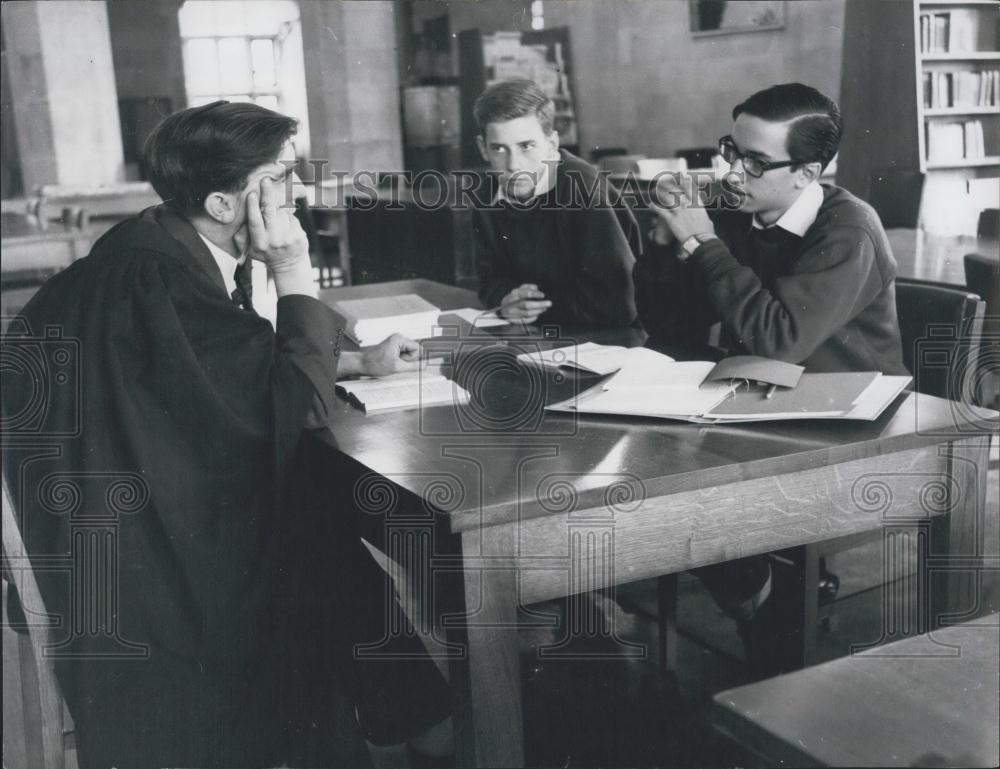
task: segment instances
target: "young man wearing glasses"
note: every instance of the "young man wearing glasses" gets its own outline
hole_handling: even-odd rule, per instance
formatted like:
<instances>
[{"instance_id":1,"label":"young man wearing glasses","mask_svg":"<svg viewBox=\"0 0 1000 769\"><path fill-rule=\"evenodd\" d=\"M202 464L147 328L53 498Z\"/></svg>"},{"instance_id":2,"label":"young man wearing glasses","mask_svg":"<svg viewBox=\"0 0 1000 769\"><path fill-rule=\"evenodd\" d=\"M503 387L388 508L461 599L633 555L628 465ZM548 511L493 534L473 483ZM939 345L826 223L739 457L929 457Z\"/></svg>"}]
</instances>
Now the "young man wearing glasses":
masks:
<instances>
[{"instance_id":1,"label":"young man wearing glasses","mask_svg":"<svg viewBox=\"0 0 1000 769\"><path fill-rule=\"evenodd\" d=\"M708 209L697 200L671 189L671 208L654 206L662 231L668 230L673 242L650 251L638 261L634 274L638 311L654 345L688 348L706 342L710 325L721 322L720 344L734 354L754 354L796 363L818 372L875 370L890 374L905 374L893 287L897 266L875 210L843 189L819 182L819 176L837 152L843 124L837 104L816 90L797 82L761 90L734 108L732 134L720 140L720 152L734 172L727 179L739 198L739 207ZM793 656L780 619L780 600L767 601L773 583L766 555L702 569L698 573L719 604L739 621L739 629L757 675L779 673Z\"/></svg>"}]
</instances>

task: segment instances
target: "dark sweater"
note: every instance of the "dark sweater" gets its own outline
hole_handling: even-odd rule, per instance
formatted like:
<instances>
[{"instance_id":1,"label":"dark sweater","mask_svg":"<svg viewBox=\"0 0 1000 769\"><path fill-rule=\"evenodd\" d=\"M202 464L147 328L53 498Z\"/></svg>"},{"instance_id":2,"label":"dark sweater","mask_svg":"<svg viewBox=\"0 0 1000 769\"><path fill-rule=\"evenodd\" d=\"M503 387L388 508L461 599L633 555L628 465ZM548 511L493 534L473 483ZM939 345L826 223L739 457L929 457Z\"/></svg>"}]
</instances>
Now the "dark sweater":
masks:
<instances>
[{"instance_id":1,"label":"dark sweater","mask_svg":"<svg viewBox=\"0 0 1000 769\"><path fill-rule=\"evenodd\" d=\"M873 208L841 188L823 184L824 199L815 221L802 238L774 227L751 236L752 214L736 211L710 212L719 239L702 244L685 264L678 261L668 247L651 251L638 263L634 274L640 317L654 344L683 346L704 343L710 325L721 320L723 344L735 352L754 354L802 364L812 371L876 370L889 374L905 374L895 303L896 264L884 231Z\"/></svg>"},{"instance_id":2,"label":"dark sweater","mask_svg":"<svg viewBox=\"0 0 1000 769\"><path fill-rule=\"evenodd\" d=\"M636 220L626 205L612 206L606 182L600 186L598 170L566 151L560 151L560 160L555 173L555 185L549 193L523 204L503 202L477 210L474 217L481 302L487 307L497 307L505 295L523 283L534 283L554 305L539 317L540 322L595 327L616 327L632 325L636 317L631 274L636 257L641 251L641 241Z\"/></svg>"}]
</instances>

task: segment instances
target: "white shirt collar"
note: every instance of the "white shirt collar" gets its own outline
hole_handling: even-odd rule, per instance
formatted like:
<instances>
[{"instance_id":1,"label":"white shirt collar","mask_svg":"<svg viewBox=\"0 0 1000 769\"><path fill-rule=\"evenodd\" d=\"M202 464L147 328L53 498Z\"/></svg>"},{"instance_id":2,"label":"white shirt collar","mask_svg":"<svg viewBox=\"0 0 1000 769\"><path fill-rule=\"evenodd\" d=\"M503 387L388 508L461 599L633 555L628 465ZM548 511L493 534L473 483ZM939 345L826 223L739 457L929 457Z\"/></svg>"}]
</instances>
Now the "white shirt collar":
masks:
<instances>
[{"instance_id":1,"label":"white shirt collar","mask_svg":"<svg viewBox=\"0 0 1000 769\"><path fill-rule=\"evenodd\" d=\"M552 159L544 162L533 192L529 200L548 193L555 185L556 168L561 158L558 154ZM503 184L501 183L494 198L493 203L495 205L509 200ZM523 203L527 201L519 201Z\"/></svg>"},{"instance_id":2,"label":"white shirt collar","mask_svg":"<svg viewBox=\"0 0 1000 769\"><path fill-rule=\"evenodd\" d=\"M812 182L804 188L797 199L773 225L781 228L802 238L816 220L824 199L823 189L818 182ZM767 229L759 221L755 213L752 220L752 226L756 229Z\"/></svg>"},{"instance_id":3,"label":"white shirt collar","mask_svg":"<svg viewBox=\"0 0 1000 769\"><path fill-rule=\"evenodd\" d=\"M264 265L258 264L251 274L253 293L253 305L257 314L271 322L272 326L276 326L277 304L277 297L273 283ZM238 259L229 254L199 233L199 235L208 248L222 275L228 297L236 290L235 273L237 265L245 263L248 256L245 254Z\"/></svg>"},{"instance_id":4,"label":"white shirt collar","mask_svg":"<svg viewBox=\"0 0 1000 769\"><path fill-rule=\"evenodd\" d=\"M211 241L201 233L199 231L199 236L208 248L220 271L226 288L227 294L231 296L232 292L236 289L235 272L237 266L244 263L247 258L245 254L238 259L225 251Z\"/></svg>"}]
</instances>

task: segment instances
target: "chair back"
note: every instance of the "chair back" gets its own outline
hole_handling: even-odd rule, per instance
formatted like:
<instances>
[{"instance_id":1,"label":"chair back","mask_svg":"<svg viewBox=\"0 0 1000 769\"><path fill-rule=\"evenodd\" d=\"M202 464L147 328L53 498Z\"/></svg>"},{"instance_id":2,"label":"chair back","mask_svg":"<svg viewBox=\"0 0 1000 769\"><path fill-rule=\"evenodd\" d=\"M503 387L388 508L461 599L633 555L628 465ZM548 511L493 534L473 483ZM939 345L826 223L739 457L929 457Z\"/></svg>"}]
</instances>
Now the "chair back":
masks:
<instances>
[{"instance_id":1,"label":"chair back","mask_svg":"<svg viewBox=\"0 0 1000 769\"><path fill-rule=\"evenodd\" d=\"M982 237L997 238L1000 234L1000 209L995 208L985 208L980 212L977 225L977 236Z\"/></svg>"},{"instance_id":2,"label":"chair back","mask_svg":"<svg viewBox=\"0 0 1000 769\"><path fill-rule=\"evenodd\" d=\"M591 162L598 166L602 158L612 156L629 154L628 149L623 147L596 147L590 152Z\"/></svg>"},{"instance_id":3,"label":"chair back","mask_svg":"<svg viewBox=\"0 0 1000 769\"><path fill-rule=\"evenodd\" d=\"M878 214L884 228L917 228L925 176L918 171L908 171L896 169L884 169L872 173L870 180L869 202Z\"/></svg>"},{"instance_id":4,"label":"chair back","mask_svg":"<svg viewBox=\"0 0 1000 769\"><path fill-rule=\"evenodd\" d=\"M699 147L679 150L675 153L676 157L684 159L688 168L695 169L704 169L713 168L713 157L719 153L718 147Z\"/></svg>"},{"instance_id":5,"label":"chair back","mask_svg":"<svg viewBox=\"0 0 1000 769\"><path fill-rule=\"evenodd\" d=\"M964 264L967 289L985 299L985 309L982 342L979 349L977 380L979 404L996 409L1000 404L1000 260L974 253L964 256Z\"/></svg>"},{"instance_id":6,"label":"chair back","mask_svg":"<svg viewBox=\"0 0 1000 769\"><path fill-rule=\"evenodd\" d=\"M610 155L602 157L598 162L598 168L611 174L624 174L637 172L637 161L645 159L645 155L627 154L629 155Z\"/></svg>"},{"instance_id":7,"label":"chair back","mask_svg":"<svg viewBox=\"0 0 1000 769\"><path fill-rule=\"evenodd\" d=\"M5 477L2 483L2 549L4 578L9 579L15 587L27 624L27 633L18 633L16 666L21 680L20 692L7 690L15 687L4 687L4 713L22 711L25 759L22 763L8 749L16 742L8 738L8 730L15 724L4 723L4 765L11 768L20 765L41 769L63 769L65 762L65 748L63 732L63 701L55 675L52 659L46 655L46 649L51 647L51 626L20 532L7 482ZM7 698L20 696L20 707L8 707ZM7 659L9 644L4 642L5 666L14 660Z\"/></svg>"},{"instance_id":8,"label":"chair back","mask_svg":"<svg viewBox=\"0 0 1000 769\"><path fill-rule=\"evenodd\" d=\"M974 378L986 304L978 296L958 287L942 284L906 279L896 279L896 304L902 342L904 363L913 375L915 391L965 402L974 401Z\"/></svg>"}]
</instances>

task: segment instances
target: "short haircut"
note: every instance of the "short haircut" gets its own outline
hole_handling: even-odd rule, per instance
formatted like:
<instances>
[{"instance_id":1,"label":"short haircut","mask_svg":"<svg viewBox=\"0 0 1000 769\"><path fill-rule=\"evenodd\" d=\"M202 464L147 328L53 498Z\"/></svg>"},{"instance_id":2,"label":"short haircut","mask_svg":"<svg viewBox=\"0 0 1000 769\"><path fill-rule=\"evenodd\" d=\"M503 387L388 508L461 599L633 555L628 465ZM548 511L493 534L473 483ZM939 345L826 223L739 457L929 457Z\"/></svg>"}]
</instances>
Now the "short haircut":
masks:
<instances>
[{"instance_id":1,"label":"short haircut","mask_svg":"<svg viewBox=\"0 0 1000 769\"><path fill-rule=\"evenodd\" d=\"M824 169L837 153L842 132L842 117L838 106L834 101L812 87L799 83L787 83L772 86L754 94L733 109L733 119L744 113L772 122L791 122L788 133L786 147L790 159L804 163L820 162Z\"/></svg>"},{"instance_id":2,"label":"short haircut","mask_svg":"<svg viewBox=\"0 0 1000 769\"><path fill-rule=\"evenodd\" d=\"M164 202L187 215L201 214L207 196L214 191L236 192L244 187L251 172L260 165L276 162L285 143L297 130L297 120L254 104L219 101L208 105L184 110L171 114L154 128L144 146L144 169L154 188Z\"/></svg>"},{"instance_id":3,"label":"short haircut","mask_svg":"<svg viewBox=\"0 0 1000 769\"><path fill-rule=\"evenodd\" d=\"M555 107L552 99L532 81L525 79L515 79L496 83L485 90L475 102L473 111L480 133L485 133L488 124L507 121L531 115L537 116L543 132L547 135L553 130Z\"/></svg>"}]
</instances>

